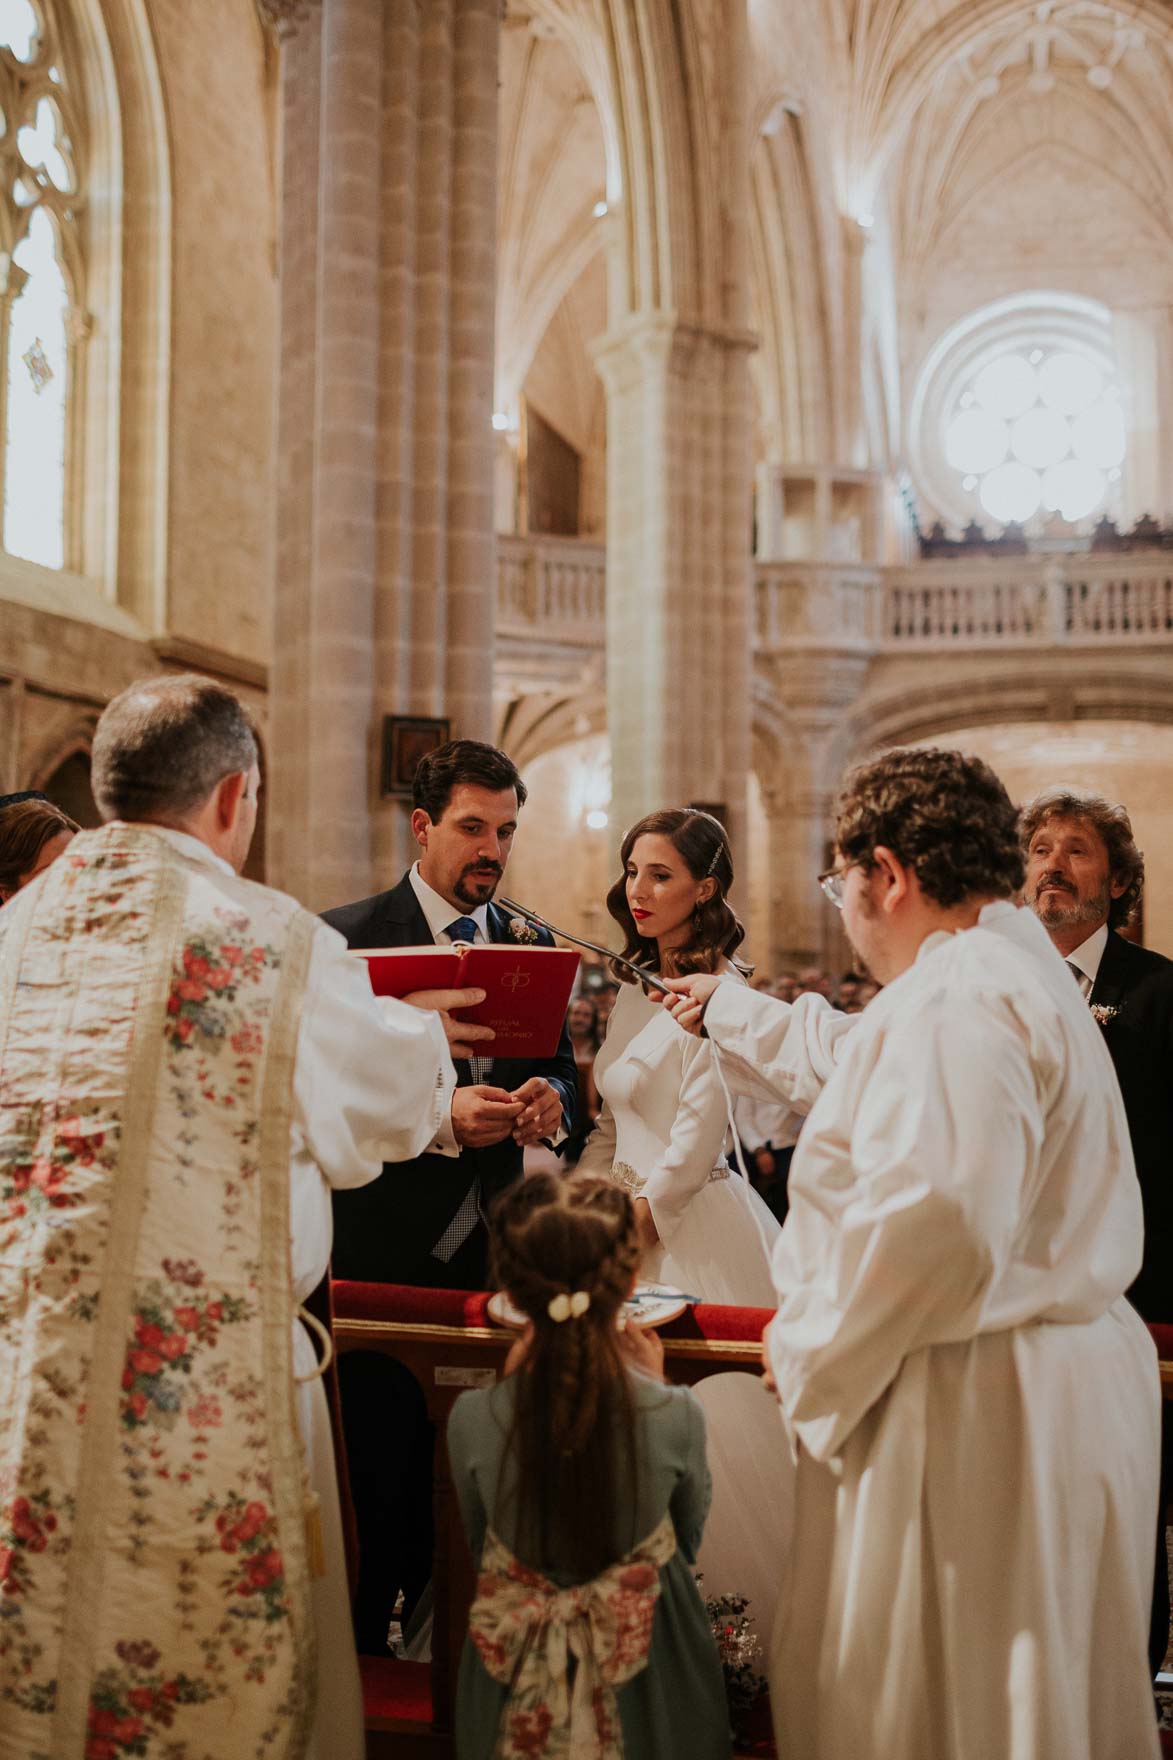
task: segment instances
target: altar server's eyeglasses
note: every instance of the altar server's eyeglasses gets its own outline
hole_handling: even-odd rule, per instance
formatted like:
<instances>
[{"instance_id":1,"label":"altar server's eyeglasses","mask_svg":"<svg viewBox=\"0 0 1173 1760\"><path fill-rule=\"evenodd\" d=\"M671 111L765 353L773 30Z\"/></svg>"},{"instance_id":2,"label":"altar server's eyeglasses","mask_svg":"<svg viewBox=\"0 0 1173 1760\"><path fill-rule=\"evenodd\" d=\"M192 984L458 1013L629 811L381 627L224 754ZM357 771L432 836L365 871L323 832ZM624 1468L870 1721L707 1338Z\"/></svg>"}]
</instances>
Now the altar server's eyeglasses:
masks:
<instances>
[{"instance_id":1,"label":"altar server's eyeglasses","mask_svg":"<svg viewBox=\"0 0 1173 1760\"><path fill-rule=\"evenodd\" d=\"M841 868L832 868L818 875L818 883L827 899L841 912L844 906L844 890L847 873L854 864L850 863Z\"/></svg>"}]
</instances>

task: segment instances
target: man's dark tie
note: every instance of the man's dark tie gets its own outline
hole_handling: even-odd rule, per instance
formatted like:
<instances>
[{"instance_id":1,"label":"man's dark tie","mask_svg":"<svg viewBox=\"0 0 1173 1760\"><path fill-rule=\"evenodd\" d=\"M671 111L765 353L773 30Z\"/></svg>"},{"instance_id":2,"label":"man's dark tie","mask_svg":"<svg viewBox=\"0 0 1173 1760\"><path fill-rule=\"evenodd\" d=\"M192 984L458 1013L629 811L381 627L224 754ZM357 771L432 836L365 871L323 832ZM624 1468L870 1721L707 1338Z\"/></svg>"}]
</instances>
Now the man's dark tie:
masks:
<instances>
[{"instance_id":1,"label":"man's dark tie","mask_svg":"<svg viewBox=\"0 0 1173 1760\"><path fill-rule=\"evenodd\" d=\"M1076 965L1070 961L1065 961L1067 968L1071 973L1077 984L1082 995L1087 996L1091 987L1086 974Z\"/></svg>"},{"instance_id":2,"label":"man's dark tie","mask_svg":"<svg viewBox=\"0 0 1173 1760\"><path fill-rule=\"evenodd\" d=\"M446 932L453 943L458 941L472 944L476 941L477 925L473 917L461 916L454 920L448 927Z\"/></svg>"}]
</instances>

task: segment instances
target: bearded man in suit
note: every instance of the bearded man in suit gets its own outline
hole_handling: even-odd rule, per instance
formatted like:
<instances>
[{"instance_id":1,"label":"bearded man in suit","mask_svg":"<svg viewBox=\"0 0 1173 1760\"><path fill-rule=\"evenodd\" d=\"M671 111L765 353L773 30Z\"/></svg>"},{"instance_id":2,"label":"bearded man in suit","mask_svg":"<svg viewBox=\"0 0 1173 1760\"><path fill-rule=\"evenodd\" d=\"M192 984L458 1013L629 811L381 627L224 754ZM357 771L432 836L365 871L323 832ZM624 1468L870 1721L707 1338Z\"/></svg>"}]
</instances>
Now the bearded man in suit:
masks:
<instances>
[{"instance_id":1,"label":"bearded man in suit","mask_svg":"<svg viewBox=\"0 0 1173 1760\"><path fill-rule=\"evenodd\" d=\"M1028 860L1024 899L1046 928L1097 1017L1120 1084L1142 1196L1145 1231L1142 1269L1127 1294L1143 1318L1152 1324L1173 1322L1173 960L1129 941L1120 932L1136 911L1143 893L1144 863L1125 808L1092 794L1053 789L1040 795L1023 810L1022 834ZM1169 1638L1169 1587L1164 1515L1173 1491L1173 1441L1166 1416L1162 1452L1162 1478L1150 1653L1154 1674L1162 1664Z\"/></svg>"},{"instance_id":2,"label":"bearded man in suit","mask_svg":"<svg viewBox=\"0 0 1173 1760\"><path fill-rule=\"evenodd\" d=\"M492 1059L490 1041L485 1056L458 1061L451 1113L435 1143L412 1163L391 1166L368 1188L335 1194L332 1270L334 1278L462 1289L485 1287L488 1255L487 1211L493 1199L522 1176L524 1147L541 1142L558 1148L573 1126L578 1082L572 1044L564 1025L556 1055L545 1060ZM492 901L507 863L527 789L510 757L494 747L472 740L455 740L424 756L414 776L411 827L421 855L392 889L322 914L355 949L475 942L513 944L518 938L514 919ZM430 1472L433 1436L419 1389L399 1364L382 1354L350 1352L340 1362L343 1421L362 1559L355 1615L360 1651L382 1655L397 1590L402 1587L408 1615L430 1577L432 1550ZM547 931L536 931L540 944L553 944Z\"/></svg>"}]
</instances>

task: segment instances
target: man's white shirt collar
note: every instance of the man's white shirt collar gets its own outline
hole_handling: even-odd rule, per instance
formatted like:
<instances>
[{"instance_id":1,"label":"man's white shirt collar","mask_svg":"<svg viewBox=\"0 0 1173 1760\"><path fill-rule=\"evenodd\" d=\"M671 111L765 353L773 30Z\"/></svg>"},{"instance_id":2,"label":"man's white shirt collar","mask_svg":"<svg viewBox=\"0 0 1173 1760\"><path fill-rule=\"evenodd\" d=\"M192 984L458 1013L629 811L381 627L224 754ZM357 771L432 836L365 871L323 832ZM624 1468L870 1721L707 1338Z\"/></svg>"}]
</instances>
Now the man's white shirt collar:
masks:
<instances>
[{"instance_id":1,"label":"man's white shirt collar","mask_svg":"<svg viewBox=\"0 0 1173 1760\"><path fill-rule=\"evenodd\" d=\"M1109 930L1106 922L1076 948L1065 956L1068 964L1074 966L1090 980L1090 984L1094 986L1103 954L1106 948Z\"/></svg>"},{"instance_id":2,"label":"man's white shirt collar","mask_svg":"<svg viewBox=\"0 0 1173 1760\"><path fill-rule=\"evenodd\" d=\"M487 943L487 901L469 910L461 910L437 893L421 876L418 861L409 872L409 880L426 920L434 941L442 945L450 944L449 927L460 915L470 918L476 923L480 939Z\"/></svg>"}]
</instances>

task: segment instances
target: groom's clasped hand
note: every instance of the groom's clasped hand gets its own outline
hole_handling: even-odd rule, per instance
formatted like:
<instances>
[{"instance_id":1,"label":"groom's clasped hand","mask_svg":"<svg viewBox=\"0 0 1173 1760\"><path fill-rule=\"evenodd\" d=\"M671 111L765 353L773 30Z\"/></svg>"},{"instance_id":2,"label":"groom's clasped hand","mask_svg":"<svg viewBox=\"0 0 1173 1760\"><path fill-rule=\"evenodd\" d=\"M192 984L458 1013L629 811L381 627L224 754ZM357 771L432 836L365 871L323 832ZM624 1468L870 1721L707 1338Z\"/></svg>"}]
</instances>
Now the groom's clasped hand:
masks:
<instances>
[{"instance_id":1,"label":"groom's clasped hand","mask_svg":"<svg viewBox=\"0 0 1173 1760\"><path fill-rule=\"evenodd\" d=\"M452 1105L453 1126L458 1142L467 1147L494 1146L512 1135L519 1145L528 1146L556 1136L562 1121L563 1101L555 1088L544 1077L532 1077L513 1092L486 1083L456 1089ZM453 1060L485 1056L495 1035L494 1029L458 1018L456 1011L483 1003L486 991L474 988L414 992L402 999L412 1006L439 1014Z\"/></svg>"},{"instance_id":2,"label":"groom's clasped hand","mask_svg":"<svg viewBox=\"0 0 1173 1760\"><path fill-rule=\"evenodd\" d=\"M452 1103L452 1121L457 1140L464 1146L483 1147L499 1144L511 1136L519 1145L528 1146L556 1136L562 1119L562 1101L556 1090L543 1077L532 1077L512 1092L487 1083L456 1088Z\"/></svg>"}]
</instances>

